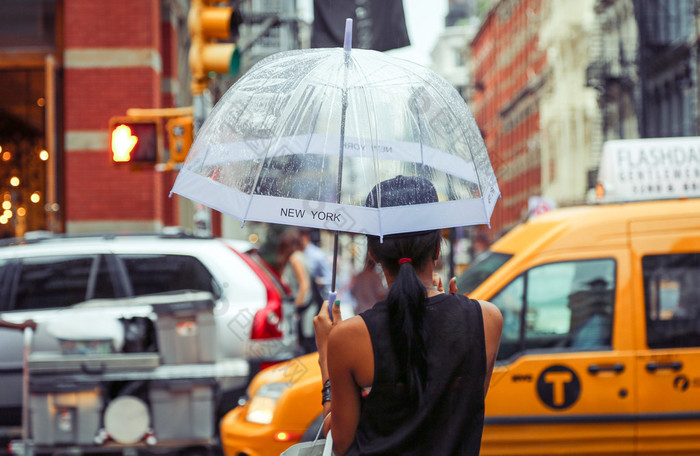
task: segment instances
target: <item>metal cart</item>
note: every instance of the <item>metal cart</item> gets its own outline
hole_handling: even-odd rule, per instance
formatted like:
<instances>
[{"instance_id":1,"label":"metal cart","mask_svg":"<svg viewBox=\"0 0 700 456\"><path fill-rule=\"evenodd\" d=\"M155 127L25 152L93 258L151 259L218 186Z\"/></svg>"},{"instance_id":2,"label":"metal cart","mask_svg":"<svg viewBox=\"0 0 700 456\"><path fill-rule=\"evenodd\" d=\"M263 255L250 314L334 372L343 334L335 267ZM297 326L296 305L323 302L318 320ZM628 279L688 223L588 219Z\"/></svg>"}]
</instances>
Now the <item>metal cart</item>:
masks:
<instances>
[{"instance_id":1,"label":"metal cart","mask_svg":"<svg viewBox=\"0 0 700 456\"><path fill-rule=\"evenodd\" d=\"M141 453L163 454L172 451L193 454L209 454L220 449L215 420L219 381L247 381L249 368L245 359L218 361L192 354L192 339L187 327L179 334L173 334L175 326L166 321L158 330L168 331L162 338L169 345L158 352L70 354L59 352L32 352L32 329L25 329L24 338L22 401L22 441L13 441L10 446L11 453L24 455L47 454L120 453L126 455ZM172 316L160 309L157 317L166 320ZM185 343L180 345L177 339L181 334ZM180 348L188 352L183 355Z\"/></svg>"}]
</instances>

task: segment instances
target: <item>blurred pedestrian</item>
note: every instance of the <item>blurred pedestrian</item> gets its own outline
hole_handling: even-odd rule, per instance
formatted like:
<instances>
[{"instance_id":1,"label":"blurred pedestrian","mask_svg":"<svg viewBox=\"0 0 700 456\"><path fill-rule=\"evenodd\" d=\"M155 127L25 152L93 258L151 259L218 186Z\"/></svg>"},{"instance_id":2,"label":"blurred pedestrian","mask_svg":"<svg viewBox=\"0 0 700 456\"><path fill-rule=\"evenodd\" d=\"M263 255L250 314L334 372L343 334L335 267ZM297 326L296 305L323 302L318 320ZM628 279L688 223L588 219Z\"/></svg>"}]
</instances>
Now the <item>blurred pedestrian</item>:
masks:
<instances>
[{"instance_id":1,"label":"blurred pedestrian","mask_svg":"<svg viewBox=\"0 0 700 456\"><path fill-rule=\"evenodd\" d=\"M376 269L377 265L370 255L367 255L367 259L364 267L362 271L353 277L349 287L350 293L355 302L355 314L359 314L373 307L375 303L385 298L387 294L387 289L382 278Z\"/></svg>"},{"instance_id":2,"label":"blurred pedestrian","mask_svg":"<svg viewBox=\"0 0 700 456\"><path fill-rule=\"evenodd\" d=\"M277 268L282 278L291 288L294 296L295 314L299 344L302 353L309 353L316 350L313 323L313 318L316 314L323 300L317 285L313 281L306 258L303 252L303 246L298 228L287 228L280 236L276 251L277 255Z\"/></svg>"},{"instance_id":3,"label":"blurred pedestrian","mask_svg":"<svg viewBox=\"0 0 700 456\"><path fill-rule=\"evenodd\" d=\"M313 279L319 287L320 294L326 299L331 288L332 274L332 267L325 252L316 244L317 240L312 237L319 235L319 230L315 230L310 228L301 228L300 231L303 250L311 275Z\"/></svg>"}]
</instances>

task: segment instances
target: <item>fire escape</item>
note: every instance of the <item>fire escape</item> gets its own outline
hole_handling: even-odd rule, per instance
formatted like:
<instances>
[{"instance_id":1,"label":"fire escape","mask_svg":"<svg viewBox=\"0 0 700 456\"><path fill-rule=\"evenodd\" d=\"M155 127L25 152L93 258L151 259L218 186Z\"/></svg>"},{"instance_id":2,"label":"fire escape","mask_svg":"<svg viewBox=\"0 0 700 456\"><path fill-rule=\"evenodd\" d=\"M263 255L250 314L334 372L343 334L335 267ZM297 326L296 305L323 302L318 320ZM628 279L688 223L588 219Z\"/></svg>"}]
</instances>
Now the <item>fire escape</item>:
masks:
<instances>
[{"instance_id":1,"label":"fire escape","mask_svg":"<svg viewBox=\"0 0 700 456\"><path fill-rule=\"evenodd\" d=\"M697 111L698 84L697 79L697 59L696 2L692 0L634 0L635 14L639 29L639 66L641 89L641 106L639 124L641 137L693 136L698 134Z\"/></svg>"},{"instance_id":2,"label":"fire escape","mask_svg":"<svg viewBox=\"0 0 700 456\"><path fill-rule=\"evenodd\" d=\"M586 86L597 89L599 105L601 112L602 141L610 139L619 139L639 136L635 122L639 117L639 102L640 97L637 52L638 42L630 40L629 26L636 28L635 21L630 9L621 8L626 0L598 0L595 7L598 19L598 29L596 57L586 69ZM599 143L598 148L603 146Z\"/></svg>"}]
</instances>

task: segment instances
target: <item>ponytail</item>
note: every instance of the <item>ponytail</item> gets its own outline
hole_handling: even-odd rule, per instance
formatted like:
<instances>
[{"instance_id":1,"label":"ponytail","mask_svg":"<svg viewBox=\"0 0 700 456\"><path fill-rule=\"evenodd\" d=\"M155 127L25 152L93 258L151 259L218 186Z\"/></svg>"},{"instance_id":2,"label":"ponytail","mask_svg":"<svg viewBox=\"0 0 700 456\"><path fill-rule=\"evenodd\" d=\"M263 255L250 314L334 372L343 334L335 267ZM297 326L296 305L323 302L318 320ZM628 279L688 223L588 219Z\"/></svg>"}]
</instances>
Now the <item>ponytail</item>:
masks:
<instances>
[{"instance_id":1,"label":"ponytail","mask_svg":"<svg viewBox=\"0 0 700 456\"><path fill-rule=\"evenodd\" d=\"M388 293L387 301L390 317L390 336L399 360L399 364L402 370L408 385L409 397L414 401L420 402L425 383L427 370L427 360L425 342L425 335L423 329L423 318L425 311L424 305L426 297L425 288L410 263L404 263L399 268L397 276Z\"/></svg>"},{"instance_id":2,"label":"ponytail","mask_svg":"<svg viewBox=\"0 0 700 456\"><path fill-rule=\"evenodd\" d=\"M415 270L421 270L429 261L433 261L438 250L441 237L440 230L408 236L394 237L386 236L382 242L377 238L368 235L368 248L375 259L381 263L384 269L395 277L386 299L389 315L389 332L393 347L396 354L400 370L399 374L408 387L409 397L413 403L420 403L425 386L427 374L426 336L423 324L425 310L426 290Z\"/></svg>"},{"instance_id":3,"label":"ponytail","mask_svg":"<svg viewBox=\"0 0 700 456\"><path fill-rule=\"evenodd\" d=\"M410 400L416 404L420 403L425 386L427 375L426 336L423 324L425 309L426 291L416 272L422 270L429 262L435 260L442 233L438 230L384 236L383 243L377 236L367 236L369 251L376 261L380 263L385 271L396 277L386 298L389 312L389 332L400 370L399 375L407 384ZM437 202L439 197L432 183L424 177L399 175L392 179L383 181L373 187L365 201L365 207L378 208L425 204Z\"/></svg>"}]
</instances>

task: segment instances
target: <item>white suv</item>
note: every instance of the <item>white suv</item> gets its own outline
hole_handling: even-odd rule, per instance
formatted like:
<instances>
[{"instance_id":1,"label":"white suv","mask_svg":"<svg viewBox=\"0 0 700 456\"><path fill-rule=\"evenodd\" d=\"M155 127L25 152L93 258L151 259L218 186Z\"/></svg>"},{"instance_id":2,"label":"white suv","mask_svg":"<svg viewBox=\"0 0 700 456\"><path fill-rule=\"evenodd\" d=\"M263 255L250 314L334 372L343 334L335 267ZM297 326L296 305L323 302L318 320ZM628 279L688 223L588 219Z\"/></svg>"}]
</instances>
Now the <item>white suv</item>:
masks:
<instances>
[{"instance_id":1,"label":"white suv","mask_svg":"<svg viewBox=\"0 0 700 456\"><path fill-rule=\"evenodd\" d=\"M245 359L251 363L251 376L259 366L293 357L296 337L289 313L293 305L278 277L247 242L208 238L197 238L179 234L127 235L51 236L7 242L6 246L0 247L0 318L17 323L32 317L39 325L58 310L94 299L124 298L185 290L209 291L216 298L214 311L217 339L217 359ZM0 427L19 424L21 407L22 339L20 331L0 328L0 384ZM238 390L244 388L250 376L244 375L244 384L232 385L231 398L237 399Z\"/></svg>"}]
</instances>

